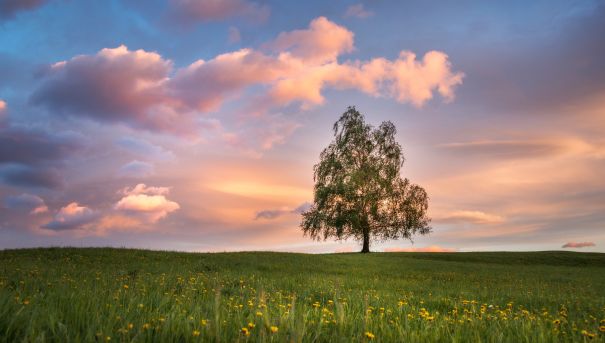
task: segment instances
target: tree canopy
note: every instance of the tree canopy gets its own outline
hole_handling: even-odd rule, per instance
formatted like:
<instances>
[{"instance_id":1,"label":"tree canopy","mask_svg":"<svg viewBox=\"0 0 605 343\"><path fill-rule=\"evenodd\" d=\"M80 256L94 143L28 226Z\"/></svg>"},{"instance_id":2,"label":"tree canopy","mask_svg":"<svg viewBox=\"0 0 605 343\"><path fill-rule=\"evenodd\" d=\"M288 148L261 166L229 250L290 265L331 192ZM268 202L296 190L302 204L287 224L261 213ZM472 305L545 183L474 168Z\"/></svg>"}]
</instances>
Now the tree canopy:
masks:
<instances>
[{"instance_id":1,"label":"tree canopy","mask_svg":"<svg viewBox=\"0 0 605 343\"><path fill-rule=\"evenodd\" d=\"M333 237L339 240L353 238L363 243L362 252L369 252L371 240L410 239L416 234L426 234L431 231L430 220L427 215L428 205L428 195L422 187L411 183L407 178L402 178L400 172L404 159L401 145L395 140L396 128L392 122L386 121L376 128L366 123L363 115L353 107L348 107L333 127L334 139L327 148L322 151L319 163L314 166L314 202L311 208L303 214L301 226L305 235L317 240L324 240Z\"/></svg>"}]
</instances>

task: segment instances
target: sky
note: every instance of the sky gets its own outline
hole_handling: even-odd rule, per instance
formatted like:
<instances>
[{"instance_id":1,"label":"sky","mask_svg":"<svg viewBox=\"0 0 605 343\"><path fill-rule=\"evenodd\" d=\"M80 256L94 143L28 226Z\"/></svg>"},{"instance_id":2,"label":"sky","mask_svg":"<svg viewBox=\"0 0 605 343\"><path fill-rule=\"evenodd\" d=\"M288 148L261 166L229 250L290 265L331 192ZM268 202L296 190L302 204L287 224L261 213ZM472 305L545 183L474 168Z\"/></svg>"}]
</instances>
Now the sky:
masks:
<instances>
[{"instance_id":1,"label":"sky","mask_svg":"<svg viewBox=\"0 0 605 343\"><path fill-rule=\"evenodd\" d=\"M0 0L0 249L46 246L106 246L205 252L265 250L317 253L358 251L361 245L354 241L311 241L300 229L301 214L313 200L313 166L333 137L332 125L349 106L355 106L373 126L392 120L406 159L401 175L427 189L433 233L409 241L399 240L373 243L373 251L489 251L568 250L605 252L605 14L603 1L402 1L124 0Z\"/></svg>"}]
</instances>

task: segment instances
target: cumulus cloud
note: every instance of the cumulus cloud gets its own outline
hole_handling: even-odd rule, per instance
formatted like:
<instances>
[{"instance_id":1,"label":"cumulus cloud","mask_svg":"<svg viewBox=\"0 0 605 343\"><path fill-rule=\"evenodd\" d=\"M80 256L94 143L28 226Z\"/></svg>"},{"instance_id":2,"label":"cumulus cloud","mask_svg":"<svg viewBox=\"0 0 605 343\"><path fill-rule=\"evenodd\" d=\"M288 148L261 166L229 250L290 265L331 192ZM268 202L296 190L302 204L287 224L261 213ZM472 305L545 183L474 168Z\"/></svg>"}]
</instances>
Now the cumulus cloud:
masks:
<instances>
[{"instance_id":1,"label":"cumulus cloud","mask_svg":"<svg viewBox=\"0 0 605 343\"><path fill-rule=\"evenodd\" d=\"M39 214L47 212L48 208L42 198L36 195L25 193L19 195L7 196L4 200L4 204L6 208L14 210L23 210L28 212L31 214Z\"/></svg>"},{"instance_id":2,"label":"cumulus cloud","mask_svg":"<svg viewBox=\"0 0 605 343\"><path fill-rule=\"evenodd\" d=\"M446 215L439 218L435 218L435 222L446 223L461 223L484 224L499 224L505 221L504 217L498 215L486 213L481 211L471 211L463 210L461 211L455 211L451 212Z\"/></svg>"},{"instance_id":3,"label":"cumulus cloud","mask_svg":"<svg viewBox=\"0 0 605 343\"><path fill-rule=\"evenodd\" d=\"M385 248L384 252L454 252L457 250L455 249L450 248L446 248L436 245L431 245L433 246L421 247L417 247L419 248L414 247L402 248L395 247L391 248Z\"/></svg>"},{"instance_id":4,"label":"cumulus cloud","mask_svg":"<svg viewBox=\"0 0 605 343\"><path fill-rule=\"evenodd\" d=\"M44 4L47 0L2 0L0 3L0 21L14 18L17 13L23 11L32 10Z\"/></svg>"},{"instance_id":5,"label":"cumulus cloud","mask_svg":"<svg viewBox=\"0 0 605 343\"><path fill-rule=\"evenodd\" d=\"M134 178L138 177L142 178L147 177L154 174L154 168L152 164L145 162L137 160L133 160L125 164L119 168L118 172L118 176L123 177L130 177Z\"/></svg>"},{"instance_id":6,"label":"cumulus cloud","mask_svg":"<svg viewBox=\"0 0 605 343\"><path fill-rule=\"evenodd\" d=\"M366 10L363 4L356 4L348 7L345 12L344 16L347 17L365 18L369 17L373 15L373 12Z\"/></svg>"},{"instance_id":7,"label":"cumulus cloud","mask_svg":"<svg viewBox=\"0 0 605 343\"><path fill-rule=\"evenodd\" d=\"M181 23L185 23L189 24L197 22L207 22L223 20L232 17L241 17L249 19L253 21L263 22L270 16L270 8L266 5L261 5L255 2L246 0L171 0L170 5L173 18L177 20Z\"/></svg>"},{"instance_id":8,"label":"cumulus cloud","mask_svg":"<svg viewBox=\"0 0 605 343\"><path fill-rule=\"evenodd\" d=\"M114 209L139 218L148 223L154 223L165 217L170 213L179 209L179 204L166 198L169 191L169 187L148 187L144 184L139 184L132 188L128 188L123 191L125 195L114 205Z\"/></svg>"},{"instance_id":9,"label":"cumulus cloud","mask_svg":"<svg viewBox=\"0 0 605 343\"><path fill-rule=\"evenodd\" d=\"M308 201L294 208L285 207L278 209L271 209L258 211L255 215L255 220L262 219L271 220L289 214L300 214L310 209L312 205Z\"/></svg>"},{"instance_id":10,"label":"cumulus cloud","mask_svg":"<svg viewBox=\"0 0 605 343\"><path fill-rule=\"evenodd\" d=\"M273 41L265 45L274 51L281 52L287 51L294 57L303 61L319 63L335 61L340 54L351 52L354 47L354 34L346 28L336 24L324 17L320 17L311 21L307 29L297 30L282 33Z\"/></svg>"},{"instance_id":11,"label":"cumulus cloud","mask_svg":"<svg viewBox=\"0 0 605 343\"><path fill-rule=\"evenodd\" d=\"M33 102L47 107L55 112L78 116L86 116L102 121L120 123L153 131L195 135L200 129L191 117L198 113L218 110L225 101L241 96L245 90L254 86L260 93L255 96L252 107L263 113L269 109L299 102L303 109L322 104L325 100L321 92L326 88L358 90L371 96L392 98L400 102L421 106L437 93L448 101L454 98L454 88L462 83L463 73L453 71L447 55L439 51L430 51L420 58L410 51L402 51L396 59L375 58L368 61L348 60L340 63L338 57L354 50L354 33L322 16L311 21L308 28L279 34L277 38L258 49L247 48L219 55L209 60L198 60L172 73L172 63L156 53L142 50L131 51L123 45L113 49L103 49L94 55L83 55L49 66L40 86L32 95Z\"/></svg>"},{"instance_id":12,"label":"cumulus cloud","mask_svg":"<svg viewBox=\"0 0 605 343\"><path fill-rule=\"evenodd\" d=\"M81 229L95 221L98 217L98 213L85 206L81 206L76 202L72 202L59 210L52 221L44 225L43 228L57 231Z\"/></svg>"},{"instance_id":13,"label":"cumulus cloud","mask_svg":"<svg viewBox=\"0 0 605 343\"><path fill-rule=\"evenodd\" d=\"M564 248L577 248L592 247L596 246L594 242L568 242L561 247Z\"/></svg>"},{"instance_id":14,"label":"cumulus cloud","mask_svg":"<svg viewBox=\"0 0 605 343\"><path fill-rule=\"evenodd\" d=\"M158 131L175 131L184 130L184 126L177 125L184 119L170 107L170 101L163 90L173 63L163 59L158 53L141 50L131 51L122 45L116 48L104 48L94 55L80 55L69 60L56 63L49 67L43 76L43 81L39 88L32 95L32 102L48 107L51 111L77 116L87 116L100 121L113 122L123 122L131 126Z\"/></svg>"}]
</instances>

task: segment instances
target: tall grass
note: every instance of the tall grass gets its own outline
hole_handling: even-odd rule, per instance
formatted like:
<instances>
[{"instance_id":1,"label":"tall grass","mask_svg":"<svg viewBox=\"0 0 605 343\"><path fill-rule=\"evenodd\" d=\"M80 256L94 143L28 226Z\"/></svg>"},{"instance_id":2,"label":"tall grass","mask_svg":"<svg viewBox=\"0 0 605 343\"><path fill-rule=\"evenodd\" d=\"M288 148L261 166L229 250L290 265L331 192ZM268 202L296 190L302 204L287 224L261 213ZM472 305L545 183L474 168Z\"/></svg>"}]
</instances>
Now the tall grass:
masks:
<instances>
[{"instance_id":1,"label":"tall grass","mask_svg":"<svg viewBox=\"0 0 605 343\"><path fill-rule=\"evenodd\" d=\"M365 341L400 342L512 342L605 341L605 254L584 254L563 252L426 254L414 253L312 255L262 252L210 254L195 254L117 249L54 249L0 250L0 342L31 341L75 342L84 341L145 341L188 342L201 341L240 342L251 341L336 342Z\"/></svg>"}]
</instances>

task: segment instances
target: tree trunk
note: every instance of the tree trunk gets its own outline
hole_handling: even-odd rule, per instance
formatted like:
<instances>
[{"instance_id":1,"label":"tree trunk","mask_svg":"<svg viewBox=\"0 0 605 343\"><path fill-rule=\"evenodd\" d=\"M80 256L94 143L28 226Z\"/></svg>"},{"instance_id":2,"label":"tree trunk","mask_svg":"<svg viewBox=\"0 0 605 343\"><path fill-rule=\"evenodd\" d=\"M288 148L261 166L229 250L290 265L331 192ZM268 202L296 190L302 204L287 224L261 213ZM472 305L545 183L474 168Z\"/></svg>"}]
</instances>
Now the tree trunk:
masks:
<instances>
[{"instance_id":1,"label":"tree trunk","mask_svg":"<svg viewBox=\"0 0 605 343\"><path fill-rule=\"evenodd\" d=\"M370 240L369 229L365 228L367 229L364 229L363 238L363 247L361 251L361 253L368 253L370 252L369 247Z\"/></svg>"}]
</instances>

